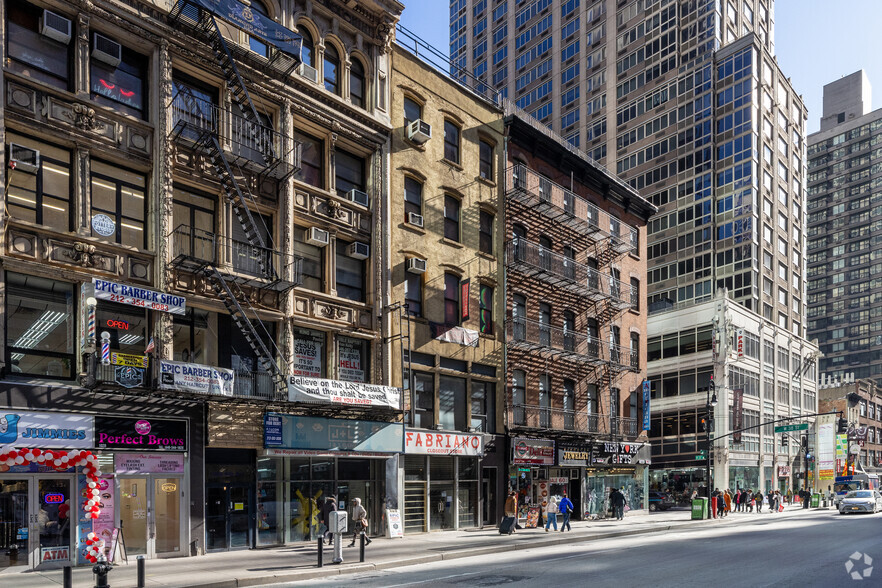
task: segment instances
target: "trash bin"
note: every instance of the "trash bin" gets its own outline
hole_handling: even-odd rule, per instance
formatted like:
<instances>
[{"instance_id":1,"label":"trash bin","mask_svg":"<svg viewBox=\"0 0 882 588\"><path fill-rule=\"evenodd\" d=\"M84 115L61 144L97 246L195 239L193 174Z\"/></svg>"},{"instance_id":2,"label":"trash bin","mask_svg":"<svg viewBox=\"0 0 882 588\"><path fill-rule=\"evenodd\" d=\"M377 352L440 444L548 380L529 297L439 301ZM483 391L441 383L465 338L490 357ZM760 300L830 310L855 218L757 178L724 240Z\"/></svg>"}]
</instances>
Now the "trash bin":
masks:
<instances>
[{"instance_id":1,"label":"trash bin","mask_svg":"<svg viewBox=\"0 0 882 588\"><path fill-rule=\"evenodd\" d=\"M692 500L692 513L691 520L699 520L708 518L708 499L703 497L697 497Z\"/></svg>"},{"instance_id":2,"label":"trash bin","mask_svg":"<svg viewBox=\"0 0 882 588\"><path fill-rule=\"evenodd\" d=\"M820 494L816 493L814 493L811 497L811 502L810 504L811 508L818 508L820 505Z\"/></svg>"}]
</instances>

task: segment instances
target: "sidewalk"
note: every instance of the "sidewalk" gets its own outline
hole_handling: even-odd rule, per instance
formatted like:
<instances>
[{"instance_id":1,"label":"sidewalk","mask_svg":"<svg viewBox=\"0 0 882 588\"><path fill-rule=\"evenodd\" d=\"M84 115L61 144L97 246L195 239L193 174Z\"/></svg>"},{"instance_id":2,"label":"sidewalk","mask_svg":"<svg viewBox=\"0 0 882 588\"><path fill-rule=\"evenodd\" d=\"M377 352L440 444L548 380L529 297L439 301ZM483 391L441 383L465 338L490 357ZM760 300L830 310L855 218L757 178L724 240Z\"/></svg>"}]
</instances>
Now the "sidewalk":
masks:
<instances>
[{"instance_id":1,"label":"sidewalk","mask_svg":"<svg viewBox=\"0 0 882 588\"><path fill-rule=\"evenodd\" d=\"M324 549L325 566L317 569L316 544L312 543L265 549L214 553L202 556L146 561L147 586L183 588L233 588L327 577L333 575L496 553L503 547L508 550L524 549L677 529L697 528L753 521L761 517L797 516L803 509L788 505L782 514L733 513L722 520L692 521L688 510L673 510L649 514L627 515L624 521L608 520L574 522L572 532L563 533L538 529L523 529L510 536L500 536L495 528L467 531L456 531L420 534L398 539L376 538L366 550L366 562L360 565L358 547L346 548L351 536L345 539L343 552L344 564L331 564L332 548ZM20 588L44 588L62 585L62 570L0 573L0 586ZM107 578L112 588L134 588L137 584L135 557L129 563L116 566ZM75 588L91 588L96 584L90 568L73 568L73 584Z\"/></svg>"}]
</instances>

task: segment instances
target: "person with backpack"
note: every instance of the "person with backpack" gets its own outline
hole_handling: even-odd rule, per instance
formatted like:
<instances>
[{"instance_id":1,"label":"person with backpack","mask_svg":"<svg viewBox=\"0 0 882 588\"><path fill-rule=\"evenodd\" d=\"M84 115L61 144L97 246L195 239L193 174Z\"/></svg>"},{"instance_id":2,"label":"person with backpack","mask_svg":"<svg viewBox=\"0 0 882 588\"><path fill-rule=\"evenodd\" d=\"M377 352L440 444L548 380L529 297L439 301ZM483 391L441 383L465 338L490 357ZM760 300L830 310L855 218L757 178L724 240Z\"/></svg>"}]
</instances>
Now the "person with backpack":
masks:
<instances>
[{"instance_id":1,"label":"person with backpack","mask_svg":"<svg viewBox=\"0 0 882 588\"><path fill-rule=\"evenodd\" d=\"M613 488L610 495L610 501L613 508L613 513L617 520L623 520L625 502L626 502L624 494L616 488Z\"/></svg>"},{"instance_id":2,"label":"person with backpack","mask_svg":"<svg viewBox=\"0 0 882 588\"><path fill-rule=\"evenodd\" d=\"M568 530L572 531L570 524L570 517L574 507L573 503L569 500L565 491L564 491L560 500L557 506L558 506L559 511L563 516L561 524L561 532Z\"/></svg>"}]
</instances>

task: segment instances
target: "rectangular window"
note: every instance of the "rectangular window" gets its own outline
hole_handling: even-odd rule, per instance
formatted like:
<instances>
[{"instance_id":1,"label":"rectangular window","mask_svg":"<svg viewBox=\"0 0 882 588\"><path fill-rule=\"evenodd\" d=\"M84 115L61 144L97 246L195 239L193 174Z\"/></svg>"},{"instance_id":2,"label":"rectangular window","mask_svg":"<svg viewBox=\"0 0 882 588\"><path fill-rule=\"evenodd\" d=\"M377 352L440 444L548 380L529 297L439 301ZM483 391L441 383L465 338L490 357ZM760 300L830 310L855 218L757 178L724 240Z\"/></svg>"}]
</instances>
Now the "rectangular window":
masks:
<instances>
[{"instance_id":1,"label":"rectangular window","mask_svg":"<svg viewBox=\"0 0 882 588\"><path fill-rule=\"evenodd\" d=\"M466 394L466 379L441 375L440 379L439 396L439 425L441 429L467 431L466 410L467 403Z\"/></svg>"},{"instance_id":2,"label":"rectangular window","mask_svg":"<svg viewBox=\"0 0 882 588\"><path fill-rule=\"evenodd\" d=\"M411 177L407 176L404 183L405 195L405 222L410 222L409 215L412 214L422 215L422 191L423 185L417 180Z\"/></svg>"},{"instance_id":3,"label":"rectangular window","mask_svg":"<svg viewBox=\"0 0 882 588\"><path fill-rule=\"evenodd\" d=\"M294 255L303 258L302 269L302 275L303 281L300 287L316 291L324 291L324 255L325 247L314 245L307 242L308 234L311 229L295 227L294 231Z\"/></svg>"},{"instance_id":4,"label":"rectangular window","mask_svg":"<svg viewBox=\"0 0 882 588\"><path fill-rule=\"evenodd\" d=\"M526 375L524 371L518 370L514 370L512 380L512 401L513 409L512 420L514 425L526 425Z\"/></svg>"},{"instance_id":5,"label":"rectangular window","mask_svg":"<svg viewBox=\"0 0 882 588\"><path fill-rule=\"evenodd\" d=\"M422 316L423 297L422 274L418 274L410 272L406 272L405 289L405 302L407 305L407 311L409 315L420 317Z\"/></svg>"},{"instance_id":6,"label":"rectangular window","mask_svg":"<svg viewBox=\"0 0 882 588\"><path fill-rule=\"evenodd\" d=\"M479 292L480 333L485 334L492 335L494 331L493 316L493 299L494 289L490 286L481 284Z\"/></svg>"},{"instance_id":7,"label":"rectangular window","mask_svg":"<svg viewBox=\"0 0 882 588\"><path fill-rule=\"evenodd\" d=\"M8 168L7 173L8 188L6 198L7 213L12 218L45 226L64 232L71 231L70 195L72 191L71 180L71 152L8 132L6 141L40 151L39 166L35 172Z\"/></svg>"},{"instance_id":8,"label":"rectangular window","mask_svg":"<svg viewBox=\"0 0 882 588\"><path fill-rule=\"evenodd\" d=\"M495 216L490 212L483 210L480 211L479 244L479 251L492 255L493 253L493 229Z\"/></svg>"},{"instance_id":9,"label":"rectangular window","mask_svg":"<svg viewBox=\"0 0 882 588\"><path fill-rule=\"evenodd\" d=\"M479 143L480 175L481 178L493 181L493 146L485 141L481 140Z\"/></svg>"},{"instance_id":10,"label":"rectangular window","mask_svg":"<svg viewBox=\"0 0 882 588\"><path fill-rule=\"evenodd\" d=\"M147 118L147 58L125 47L122 47L120 63L114 67L92 57L90 61L90 84L91 98L96 102L135 116L139 118ZM93 42L98 33L92 33Z\"/></svg>"},{"instance_id":11,"label":"rectangular window","mask_svg":"<svg viewBox=\"0 0 882 588\"><path fill-rule=\"evenodd\" d=\"M475 432L492 433L496 431L495 402L495 384L491 382L473 381L472 386L471 411L471 427Z\"/></svg>"},{"instance_id":12,"label":"rectangular window","mask_svg":"<svg viewBox=\"0 0 882 588\"><path fill-rule=\"evenodd\" d=\"M445 195L445 201L444 216L445 220L444 227L444 237L453 241L460 242L460 213L461 203L459 199L451 195Z\"/></svg>"},{"instance_id":13,"label":"rectangular window","mask_svg":"<svg viewBox=\"0 0 882 588\"><path fill-rule=\"evenodd\" d=\"M370 381L370 374L369 341L360 339L338 336L337 347L338 376L340 380L346 381L366 383Z\"/></svg>"},{"instance_id":14,"label":"rectangular window","mask_svg":"<svg viewBox=\"0 0 882 588\"><path fill-rule=\"evenodd\" d=\"M322 140L300 132L295 131L292 133L294 140L302 143L302 150L301 169L294 175L295 179L312 186L320 188L324 188L324 149Z\"/></svg>"},{"instance_id":15,"label":"rectangular window","mask_svg":"<svg viewBox=\"0 0 882 588\"><path fill-rule=\"evenodd\" d=\"M454 274L445 273L445 287L444 291L445 313L445 325L460 325L460 281L458 276Z\"/></svg>"},{"instance_id":16,"label":"rectangular window","mask_svg":"<svg viewBox=\"0 0 882 588\"><path fill-rule=\"evenodd\" d=\"M335 185L337 194L342 197L346 196L350 190L355 189L365 191L366 184L365 173L365 159L340 150L336 150L334 158L335 162Z\"/></svg>"},{"instance_id":17,"label":"rectangular window","mask_svg":"<svg viewBox=\"0 0 882 588\"><path fill-rule=\"evenodd\" d=\"M6 329L5 352L6 374L69 379L74 378L74 342L76 338L76 312L73 285L48 279L7 272L5 297Z\"/></svg>"},{"instance_id":18,"label":"rectangular window","mask_svg":"<svg viewBox=\"0 0 882 588\"><path fill-rule=\"evenodd\" d=\"M337 296L359 302L365 302L365 261L351 257L349 253L350 244L343 241L336 240L336 284Z\"/></svg>"},{"instance_id":19,"label":"rectangular window","mask_svg":"<svg viewBox=\"0 0 882 588\"><path fill-rule=\"evenodd\" d=\"M434 418L435 396L434 376L430 373L422 373L416 372L413 377L414 379L414 409L415 417L413 425L417 428L431 429L435 428Z\"/></svg>"},{"instance_id":20,"label":"rectangular window","mask_svg":"<svg viewBox=\"0 0 882 588\"><path fill-rule=\"evenodd\" d=\"M7 28L6 32L8 65L10 71L38 80L64 90L68 90L70 86L71 71L73 62L70 38L65 44L40 33L41 23L43 19L43 9L23 1L8 3ZM71 30L75 28L75 23L69 21Z\"/></svg>"},{"instance_id":21,"label":"rectangular window","mask_svg":"<svg viewBox=\"0 0 882 588\"><path fill-rule=\"evenodd\" d=\"M104 237L121 244L139 248L147 248L147 236L145 228L145 221L147 208L146 193L146 179L144 175L93 159L91 163L91 200L92 206L91 215L104 214L110 217L115 223L115 233L109 236L96 234L93 227L92 237Z\"/></svg>"},{"instance_id":22,"label":"rectangular window","mask_svg":"<svg viewBox=\"0 0 882 588\"><path fill-rule=\"evenodd\" d=\"M460 130L455 124L445 119L444 126L444 159L456 164L460 164Z\"/></svg>"}]
</instances>

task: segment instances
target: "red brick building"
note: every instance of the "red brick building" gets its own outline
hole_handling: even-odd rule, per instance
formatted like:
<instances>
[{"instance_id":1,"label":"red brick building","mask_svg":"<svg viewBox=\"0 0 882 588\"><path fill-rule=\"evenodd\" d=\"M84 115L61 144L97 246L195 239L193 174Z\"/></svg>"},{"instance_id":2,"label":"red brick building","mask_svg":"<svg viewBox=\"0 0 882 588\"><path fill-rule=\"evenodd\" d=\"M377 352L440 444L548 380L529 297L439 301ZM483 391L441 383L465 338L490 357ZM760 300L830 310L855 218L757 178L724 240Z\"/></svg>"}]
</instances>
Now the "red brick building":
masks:
<instances>
[{"instance_id":1,"label":"red brick building","mask_svg":"<svg viewBox=\"0 0 882 588\"><path fill-rule=\"evenodd\" d=\"M646 221L657 209L624 183L525 114L509 111L505 119L508 138L504 184L506 317L506 422L510 444L509 486L520 494L519 504L538 504L546 495L567 492L576 507L576 515L606 513L604 501L611 486L623 488L632 510L646 508L644 497L649 448L634 441L643 434L642 391L646 358Z\"/></svg>"}]
</instances>

